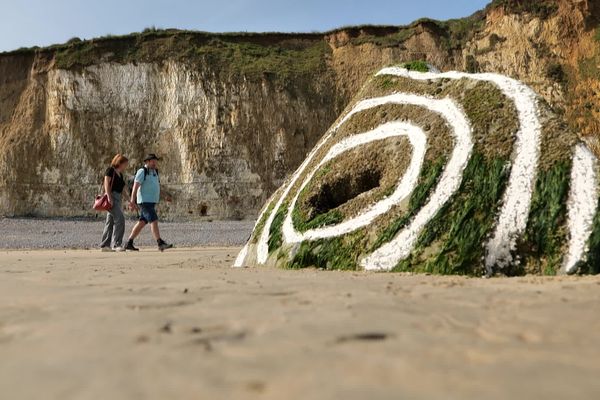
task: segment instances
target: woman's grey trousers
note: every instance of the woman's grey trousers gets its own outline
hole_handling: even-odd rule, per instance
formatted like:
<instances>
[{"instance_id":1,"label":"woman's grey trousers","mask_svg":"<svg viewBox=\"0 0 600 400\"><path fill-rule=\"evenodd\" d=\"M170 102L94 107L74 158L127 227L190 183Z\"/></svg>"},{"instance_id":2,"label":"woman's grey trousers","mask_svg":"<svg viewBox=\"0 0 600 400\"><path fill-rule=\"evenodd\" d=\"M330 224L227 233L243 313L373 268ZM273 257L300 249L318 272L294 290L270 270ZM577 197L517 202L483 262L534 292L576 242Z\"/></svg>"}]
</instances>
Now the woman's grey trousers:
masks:
<instances>
[{"instance_id":1,"label":"woman's grey trousers","mask_svg":"<svg viewBox=\"0 0 600 400\"><path fill-rule=\"evenodd\" d=\"M123 213L121 197L121 193L116 192L112 192L113 207L107 214L102 238L101 247L110 247L112 242L112 247L118 247L122 246L125 227L125 218Z\"/></svg>"}]
</instances>

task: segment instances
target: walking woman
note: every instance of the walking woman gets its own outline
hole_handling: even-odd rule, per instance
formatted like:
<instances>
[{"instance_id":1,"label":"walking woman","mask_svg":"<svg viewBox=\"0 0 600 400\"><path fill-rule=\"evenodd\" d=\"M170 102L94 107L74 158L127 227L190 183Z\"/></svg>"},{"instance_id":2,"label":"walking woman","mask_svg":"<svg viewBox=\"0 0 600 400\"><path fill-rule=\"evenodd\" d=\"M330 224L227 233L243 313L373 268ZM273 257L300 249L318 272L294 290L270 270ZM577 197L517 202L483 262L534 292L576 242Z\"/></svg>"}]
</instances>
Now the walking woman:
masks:
<instances>
[{"instance_id":1,"label":"walking woman","mask_svg":"<svg viewBox=\"0 0 600 400\"><path fill-rule=\"evenodd\" d=\"M126 251L122 245L125 225L125 218L123 213L122 200L122 194L125 187L125 181L123 174L128 165L128 159L121 154L117 154L111 161L111 166L106 170L104 178L104 189L108 196L109 201L112 207L107 216L102 237L101 248L102 252L122 251Z\"/></svg>"}]
</instances>

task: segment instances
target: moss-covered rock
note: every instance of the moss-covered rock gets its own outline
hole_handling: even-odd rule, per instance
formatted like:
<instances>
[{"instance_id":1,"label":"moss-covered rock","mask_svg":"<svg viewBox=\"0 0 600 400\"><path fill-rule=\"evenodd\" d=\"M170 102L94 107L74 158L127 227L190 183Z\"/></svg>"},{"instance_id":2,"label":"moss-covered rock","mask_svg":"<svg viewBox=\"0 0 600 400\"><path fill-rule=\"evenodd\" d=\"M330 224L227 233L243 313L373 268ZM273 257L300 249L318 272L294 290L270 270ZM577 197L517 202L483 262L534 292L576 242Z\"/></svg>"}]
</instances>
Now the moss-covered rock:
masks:
<instances>
[{"instance_id":1,"label":"moss-covered rock","mask_svg":"<svg viewBox=\"0 0 600 400\"><path fill-rule=\"evenodd\" d=\"M402 67L384 69L368 82L359 95L314 149L304 163L272 199L261 218L253 238L237 260L238 265L269 264L290 268L315 267L327 269L369 269L448 274L491 275L549 274L598 271L598 218L594 219L598 201L595 157L548 107L524 84L499 75L418 72L423 65L411 62L412 70ZM418 137L423 138L425 144L421 149ZM412 169L417 160L418 173Z\"/></svg>"}]
</instances>

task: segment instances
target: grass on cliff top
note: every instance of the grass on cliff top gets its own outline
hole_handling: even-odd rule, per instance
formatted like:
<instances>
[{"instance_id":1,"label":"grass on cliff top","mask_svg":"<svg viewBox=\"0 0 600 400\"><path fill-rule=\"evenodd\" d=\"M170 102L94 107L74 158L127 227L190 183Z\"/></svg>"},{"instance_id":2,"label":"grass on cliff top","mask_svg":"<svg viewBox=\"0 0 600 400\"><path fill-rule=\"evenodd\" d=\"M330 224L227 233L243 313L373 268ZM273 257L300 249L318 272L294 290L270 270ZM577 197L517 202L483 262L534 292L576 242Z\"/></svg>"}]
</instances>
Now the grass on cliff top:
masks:
<instances>
[{"instance_id":1,"label":"grass on cliff top","mask_svg":"<svg viewBox=\"0 0 600 400\"><path fill-rule=\"evenodd\" d=\"M191 62L202 62L213 67L218 73L242 75L250 79L268 76L284 79L300 76L309 77L326 69L326 56L331 51L324 41L299 38L271 38L264 36L204 35L185 32L157 32L123 37L108 40L74 41L71 44L55 48L55 61L58 68L65 69L85 67L96 63L100 60L123 63L134 62L156 62L168 59Z\"/></svg>"},{"instance_id":2,"label":"grass on cliff top","mask_svg":"<svg viewBox=\"0 0 600 400\"><path fill-rule=\"evenodd\" d=\"M506 11L514 14L527 13L531 14L534 16L542 18L547 18L558 12L558 4L557 0L495 0L487 7L492 8L497 8L502 7Z\"/></svg>"},{"instance_id":3,"label":"grass on cliff top","mask_svg":"<svg viewBox=\"0 0 600 400\"><path fill-rule=\"evenodd\" d=\"M188 50L188 54L193 58L197 57L207 61L213 65L222 66L236 73L255 78L270 74L283 78L289 78L293 76L303 76L308 77L326 70L326 56L330 49L324 41L315 42L307 45L299 43L294 46L268 46L247 42L234 42L218 39L214 39L206 45L198 46L192 50Z\"/></svg>"},{"instance_id":4,"label":"grass on cliff top","mask_svg":"<svg viewBox=\"0 0 600 400\"><path fill-rule=\"evenodd\" d=\"M288 42L295 40L322 44L321 49L328 48L325 37L341 32L347 32L351 38L350 42L357 45L368 43L372 43L382 47L390 47L399 46L423 28L432 31L442 37L442 43L452 48L456 48L484 26L485 20L484 12L479 12L465 18L440 21L425 18L405 26L364 25L343 27L321 33L288 33L274 32L254 33L246 32L214 33L190 30L146 28L143 32L136 32L124 35L108 35L88 40L82 40L76 37L62 44L57 44L42 48L36 46L29 48L22 48L1 54L32 54L36 52L57 52L57 66L61 68L82 67L102 61L135 62L163 59L167 56L189 56L185 46L179 45L178 41L186 38L198 47L200 42L206 44L210 42L224 44L217 47L226 48L244 43L269 48L266 55L275 59L274 66L278 66L276 54L288 59L303 55L292 51L286 54L286 50L299 50L288 46ZM144 51L143 47L146 42L168 42L168 46L152 46L151 51ZM242 63L247 60L242 56L238 61ZM276 72L276 67L266 72ZM255 54L258 49L251 49Z\"/></svg>"},{"instance_id":5,"label":"grass on cliff top","mask_svg":"<svg viewBox=\"0 0 600 400\"><path fill-rule=\"evenodd\" d=\"M468 17L443 21L426 18L420 19L407 26L399 26L392 30L390 27L379 26L370 26L356 27L351 30L355 32L355 37L351 38L351 43L358 45L370 43L383 47L401 47L404 42L422 30L427 30L433 32L442 39L441 44L448 49L455 49L459 48L485 26L485 16L483 12L478 12ZM388 29L387 34L378 34L377 29Z\"/></svg>"},{"instance_id":6,"label":"grass on cliff top","mask_svg":"<svg viewBox=\"0 0 600 400\"><path fill-rule=\"evenodd\" d=\"M204 63L223 76L232 75L242 75L249 79L271 77L285 81L292 77L304 77L308 78L327 69L326 60L331 50L322 36L313 34L253 33L233 33L217 34L193 31L148 29L143 32L117 36L109 35L99 38L83 41L78 38L74 38L63 44L40 48L21 49L3 54L24 54L43 53L54 57L56 67L62 69L79 69L102 62L130 63L151 62L159 62L170 60L193 63Z\"/></svg>"}]
</instances>

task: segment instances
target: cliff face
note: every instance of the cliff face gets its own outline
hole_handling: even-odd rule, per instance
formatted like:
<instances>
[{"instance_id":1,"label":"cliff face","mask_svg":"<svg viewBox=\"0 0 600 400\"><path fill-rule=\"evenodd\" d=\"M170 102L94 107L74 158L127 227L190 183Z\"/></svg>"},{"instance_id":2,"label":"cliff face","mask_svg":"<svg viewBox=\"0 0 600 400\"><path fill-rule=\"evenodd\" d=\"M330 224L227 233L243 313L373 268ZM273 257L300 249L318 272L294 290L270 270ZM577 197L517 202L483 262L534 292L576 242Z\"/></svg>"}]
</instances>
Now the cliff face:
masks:
<instances>
[{"instance_id":1,"label":"cliff face","mask_svg":"<svg viewBox=\"0 0 600 400\"><path fill-rule=\"evenodd\" d=\"M463 51L465 59L471 56L477 70L502 73L524 81L538 92L558 111L564 114L572 128L600 154L597 136L600 132L600 33L598 25L600 18L600 3L592 0L567 0L528 2L512 0L512 3L522 4L534 3L546 4L546 10L540 14L529 12L518 12L521 8L509 6L493 8L488 11L485 28L476 34L474 39L468 42Z\"/></svg>"},{"instance_id":2,"label":"cliff face","mask_svg":"<svg viewBox=\"0 0 600 400\"><path fill-rule=\"evenodd\" d=\"M254 217L265 200L299 164L370 74L381 67L411 60L425 60L441 70L464 70L472 72L500 72L526 82L542 95L592 147L597 144L598 120L600 109L598 7L591 1L562 0L550 2L548 9L529 9L517 0L497 1L486 10L467 19L443 22L423 20L406 27L364 27L343 29L325 34L218 35L180 31L162 31L83 42L77 41L49 48L18 51L0 55L0 215L90 216L90 201L99 188L101 173L112 156L119 151L131 157L132 166L139 166L145 152L158 152L166 158L161 167L162 182L172 202L162 202L163 215L174 218L235 218Z\"/></svg>"},{"instance_id":3,"label":"cliff face","mask_svg":"<svg viewBox=\"0 0 600 400\"><path fill-rule=\"evenodd\" d=\"M119 151L132 158L132 166L139 166L145 153L153 151L165 158L161 166L161 178L166 194L173 200L162 205L163 214L173 217L241 218L251 216L291 169L297 166L333 117L335 97L331 83L317 79L306 86L293 82L284 90L267 79L251 81L241 77L217 78L214 71L202 66L169 60L159 63L101 63L78 69L59 69L52 66L53 60L34 56L3 59L2 66L16 75L4 75L2 110L11 110L2 120L0 167L0 211L10 214L29 214L49 216L88 215L91 200L99 188L100 174L112 155Z\"/></svg>"}]
</instances>

